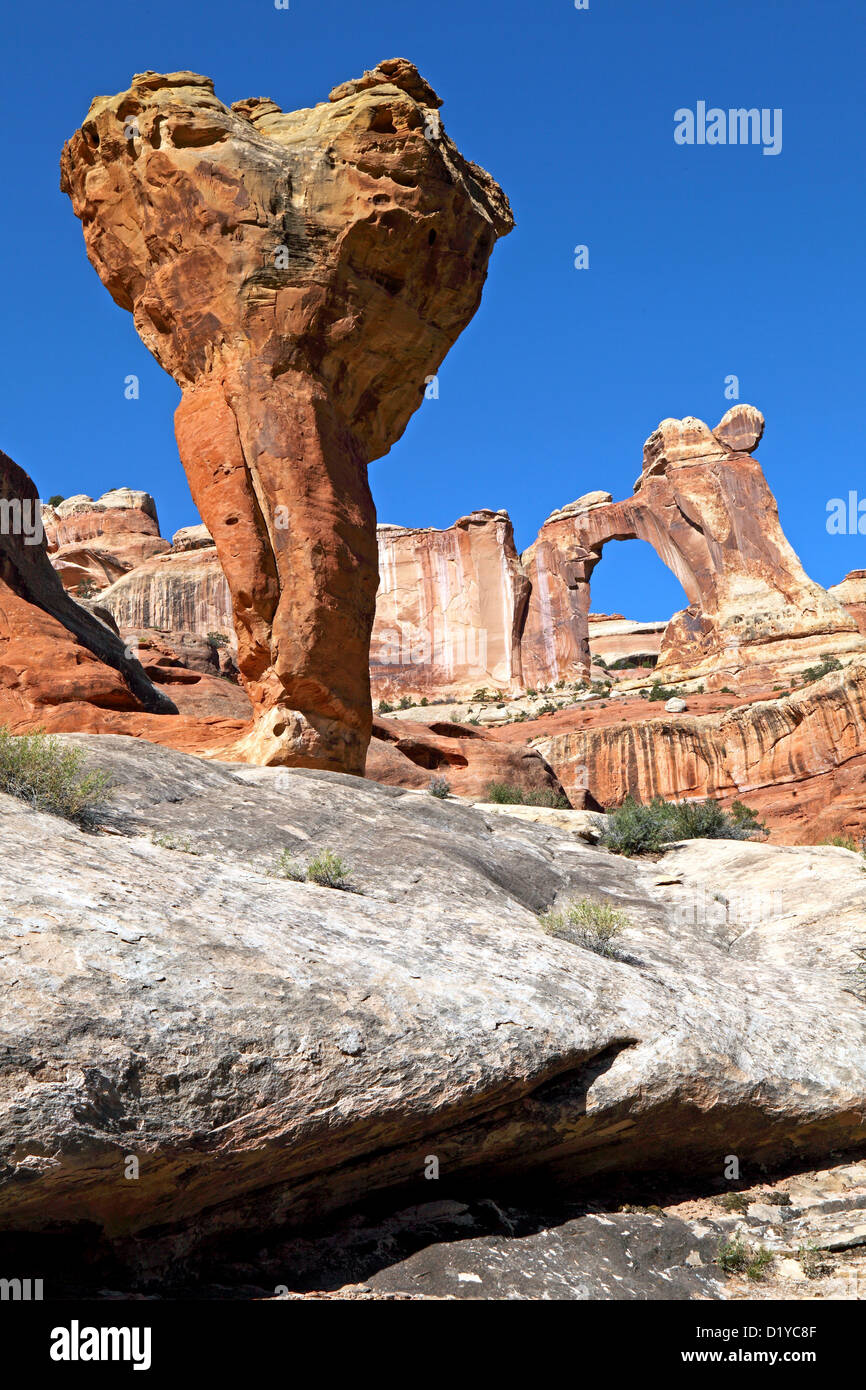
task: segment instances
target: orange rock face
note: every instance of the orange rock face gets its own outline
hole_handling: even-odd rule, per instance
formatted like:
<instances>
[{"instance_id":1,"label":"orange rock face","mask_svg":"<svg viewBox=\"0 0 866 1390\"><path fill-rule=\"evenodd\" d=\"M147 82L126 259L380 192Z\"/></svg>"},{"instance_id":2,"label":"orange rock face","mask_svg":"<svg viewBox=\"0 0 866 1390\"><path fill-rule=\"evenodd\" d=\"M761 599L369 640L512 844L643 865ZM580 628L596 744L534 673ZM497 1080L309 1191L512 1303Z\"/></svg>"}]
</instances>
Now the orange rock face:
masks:
<instances>
[{"instance_id":1,"label":"orange rock face","mask_svg":"<svg viewBox=\"0 0 866 1390\"><path fill-rule=\"evenodd\" d=\"M33 481L12 460L0 452L0 696L0 720L16 728L50 722L47 713L58 706L75 705L96 710L175 713L175 704L151 684L138 661L131 659L119 637L67 594L48 558L43 537L29 523L40 516L40 505Z\"/></svg>"},{"instance_id":2,"label":"orange rock face","mask_svg":"<svg viewBox=\"0 0 866 1390\"><path fill-rule=\"evenodd\" d=\"M752 406L737 406L724 417L714 433L698 419L665 420L644 445L644 466L632 498L614 504L609 494L593 493L550 517L522 561L533 586L523 644L523 668L536 684L588 672L588 621L591 575L608 541L640 538L649 541L683 585L691 605L672 619L663 636L657 674L664 680L702 680L713 686L747 689L799 671L825 654L850 656L866 651L855 621L838 600L809 579L781 529L776 503L758 462L742 449L758 443L764 420Z\"/></svg>"},{"instance_id":3,"label":"orange rock face","mask_svg":"<svg viewBox=\"0 0 866 1390\"><path fill-rule=\"evenodd\" d=\"M520 567L507 512L477 511L444 530L378 527L380 582L371 650L371 675L374 698L471 695L478 686L515 691L522 686L520 642L530 587Z\"/></svg>"},{"instance_id":4,"label":"orange rock face","mask_svg":"<svg viewBox=\"0 0 866 1390\"><path fill-rule=\"evenodd\" d=\"M490 731L498 742L522 741L531 732L532 745L555 771L574 805L583 789L604 807L618 806L628 794L645 803L658 795L668 799L742 800L765 817L775 843L814 843L841 831L859 840L866 832L866 800L862 794L866 775L866 662L859 660L791 694L744 704L731 695L688 697L686 713L671 716L660 704L625 698L595 703L584 709L569 709L536 722Z\"/></svg>"},{"instance_id":5,"label":"orange rock face","mask_svg":"<svg viewBox=\"0 0 866 1390\"><path fill-rule=\"evenodd\" d=\"M563 789L558 778L537 750L521 745L498 742L486 730L442 720L428 725L377 716L374 722L366 775L373 780L406 787L427 788L432 777L445 777L455 795L483 799L491 782L506 783L527 792L549 791L562 794Z\"/></svg>"},{"instance_id":6,"label":"orange rock face","mask_svg":"<svg viewBox=\"0 0 866 1390\"><path fill-rule=\"evenodd\" d=\"M140 337L184 391L175 419L179 449L197 507L216 544L232 596L241 672L258 718L241 755L262 763L282 762L362 772L371 725L368 659L377 583L375 516L365 468L399 437L443 358L478 306L492 245L513 225L506 198L487 173L463 159L443 130L435 94L406 60L390 60L310 110L284 114L274 102L257 98L224 107L208 79L191 73L138 75L124 94L98 98L62 154L62 185L82 222L88 255L116 302L132 312Z\"/></svg>"}]
</instances>

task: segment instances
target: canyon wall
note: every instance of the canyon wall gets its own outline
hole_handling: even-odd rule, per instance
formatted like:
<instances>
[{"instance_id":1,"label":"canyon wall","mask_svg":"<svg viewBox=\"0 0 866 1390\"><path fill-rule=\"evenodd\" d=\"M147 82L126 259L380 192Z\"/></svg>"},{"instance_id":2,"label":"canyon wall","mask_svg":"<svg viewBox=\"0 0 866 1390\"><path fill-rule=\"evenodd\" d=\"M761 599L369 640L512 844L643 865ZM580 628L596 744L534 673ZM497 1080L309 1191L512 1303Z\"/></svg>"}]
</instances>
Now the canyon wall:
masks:
<instances>
[{"instance_id":1,"label":"canyon wall","mask_svg":"<svg viewBox=\"0 0 866 1390\"><path fill-rule=\"evenodd\" d=\"M531 742L553 769L575 805L588 792L603 807L617 806L629 795L644 803L655 797L742 800L768 818L774 842L815 843L839 831L859 839L866 834L866 661L859 659L792 694L736 706L722 713L702 715L655 713L652 705L620 710L621 700L605 709L606 723L568 711L548 721L548 731Z\"/></svg>"},{"instance_id":2,"label":"canyon wall","mask_svg":"<svg viewBox=\"0 0 866 1390\"><path fill-rule=\"evenodd\" d=\"M170 544L161 537L154 499L148 493L119 487L94 500L82 494L65 499L54 507L46 504L42 508L42 518L48 550L53 565L67 590L92 595L102 590L152 556L168 550Z\"/></svg>"},{"instance_id":3,"label":"canyon wall","mask_svg":"<svg viewBox=\"0 0 866 1390\"><path fill-rule=\"evenodd\" d=\"M369 653L377 583L376 519L365 466L388 451L423 398L426 383L477 309L493 245L513 224L507 198L486 172L463 158L441 126L440 99L407 60L394 59L333 90L327 102L290 114L266 97L220 103L209 79L190 72L137 74L127 92L95 99L83 124L62 151L61 184L82 224L88 256L117 304L130 311L143 342L183 389L175 421L179 451L200 516L214 538L232 596L240 671L256 712L256 725L238 755L260 763L289 763L362 773L371 729Z\"/></svg>"},{"instance_id":4,"label":"canyon wall","mask_svg":"<svg viewBox=\"0 0 866 1390\"><path fill-rule=\"evenodd\" d=\"M520 639L530 590L515 549L511 522L506 512L476 511L443 530L378 526L380 579L371 649L371 675L374 697L467 695L480 686L516 693L522 686Z\"/></svg>"}]
</instances>

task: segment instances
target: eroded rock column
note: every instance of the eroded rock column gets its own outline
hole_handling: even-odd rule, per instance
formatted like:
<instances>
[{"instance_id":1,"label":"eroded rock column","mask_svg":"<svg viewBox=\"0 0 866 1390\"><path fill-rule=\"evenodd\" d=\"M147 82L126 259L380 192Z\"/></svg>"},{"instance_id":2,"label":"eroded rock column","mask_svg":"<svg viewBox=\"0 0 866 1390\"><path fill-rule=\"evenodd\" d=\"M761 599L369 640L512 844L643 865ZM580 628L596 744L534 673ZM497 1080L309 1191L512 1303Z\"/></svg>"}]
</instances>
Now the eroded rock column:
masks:
<instances>
[{"instance_id":1,"label":"eroded rock column","mask_svg":"<svg viewBox=\"0 0 866 1390\"><path fill-rule=\"evenodd\" d=\"M410 63L396 58L333 91L328 102L290 114L263 97L223 106L208 79L191 73L137 75L128 91L94 100L84 124L63 149L62 182L82 223L89 257L117 303L131 312L142 340L184 391L175 421L179 450L196 504L214 539L231 590L241 673L256 709L256 726L238 753L260 763L289 763L362 773L371 724L368 659L378 577L374 510L365 465L389 450L424 397L425 384L478 307L492 245L513 226L507 199L488 174L462 158L440 124L439 99Z\"/></svg>"}]
</instances>

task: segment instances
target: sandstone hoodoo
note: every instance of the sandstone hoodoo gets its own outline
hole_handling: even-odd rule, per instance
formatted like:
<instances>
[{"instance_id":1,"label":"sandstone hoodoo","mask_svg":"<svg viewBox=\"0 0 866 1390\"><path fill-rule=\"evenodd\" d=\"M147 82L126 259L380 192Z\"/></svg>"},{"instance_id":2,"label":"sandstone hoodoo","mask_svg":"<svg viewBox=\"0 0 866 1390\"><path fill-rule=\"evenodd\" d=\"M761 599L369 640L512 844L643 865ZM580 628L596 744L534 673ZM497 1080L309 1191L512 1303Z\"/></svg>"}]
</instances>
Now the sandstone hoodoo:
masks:
<instances>
[{"instance_id":1,"label":"sandstone hoodoo","mask_svg":"<svg viewBox=\"0 0 866 1390\"><path fill-rule=\"evenodd\" d=\"M179 450L197 506L214 540L231 590L242 675L256 712L256 725L241 752L251 760L362 772L372 722L368 664L377 582L375 514L365 468L398 440L444 356L477 309L492 247L513 225L507 198L487 173L462 157L441 126L439 99L410 62L396 58L333 90L328 102L290 114L265 97L223 105L208 78L187 72L137 74L127 92L95 99L82 126L63 149L62 182L82 223L89 258L117 303L131 312L141 339L183 389L175 420Z\"/></svg>"}]
</instances>

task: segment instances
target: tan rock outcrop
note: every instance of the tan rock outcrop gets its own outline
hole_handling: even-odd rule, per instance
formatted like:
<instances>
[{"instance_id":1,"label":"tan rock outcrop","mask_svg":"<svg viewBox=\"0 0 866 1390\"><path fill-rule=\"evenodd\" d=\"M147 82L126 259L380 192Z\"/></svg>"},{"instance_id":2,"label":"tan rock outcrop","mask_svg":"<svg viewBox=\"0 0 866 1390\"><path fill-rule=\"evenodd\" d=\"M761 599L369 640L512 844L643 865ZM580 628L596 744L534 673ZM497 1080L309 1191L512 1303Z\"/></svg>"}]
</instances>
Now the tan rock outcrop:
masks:
<instances>
[{"instance_id":1,"label":"tan rock outcrop","mask_svg":"<svg viewBox=\"0 0 866 1390\"><path fill-rule=\"evenodd\" d=\"M98 602L112 614L122 634L143 628L167 632L189 632L203 638L214 632L234 636L232 604L229 588L215 547L185 547L177 551L173 545L169 552L147 560L101 593Z\"/></svg>"},{"instance_id":2,"label":"tan rock outcrop","mask_svg":"<svg viewBox=\"0 0 866 1390\"><path fill-rule=\"evenodd\" d=\"M82 494L66 499L55 507L45 504L41 510L49 557L67 590L92 594L102 590L152 556L169 550L169 543L161 537L154 499L146 492L121 488L112 490L96 500Z\"/></svg>"},{"instance_id":3,"label":"tan rock outcrop","mask_svg":"<svg viewBox=\"0 0 866 1390\"><path fill-rule=\"evenodd\" d=\"M588 635L590 651L593 660L600 657L608 664L627 658L646 656L657 659L667 622L641 622L630 620L619 614L610 615L589 613L588 618Z\"/></svg>"},{"instance_id":4,"label":"tan rock outcrop","mask_svg":"<svg viewBox=\"0 0 866 1390\"><path fill-rule=\"evenodd\" d=\"M387 699L398 695L453 697L471 694L478 686L513 691L522 687L520 639L530 589L520 567L508 513L479 510L459 519L449 529L413 529L387 525L377 527L380 582L371 650L371 678L374 697Z\"/></svg>"},{"instance_id":5,"label":"tan rock outcrop","mask_svg":"<svg viewBox=\"0 0 866 1390\"><path fill-rule=\"evenodd\" d=\"M293 114L260 97L224 106L209 79L192 73L138 74L127 92L97 99L62 154L62 185L82 222L89 257L117 303L132 312L141 339L183 388L175 423L179 450L199 512L215 541L232 595L240 668L257 714L256 731L239 754L264 763L285 762L362 772L371 723L368 659L377 584L375 518L365 465L388 451L423 398L425 384L478 307L492 245L513 226L505 194L483 170L463 159L441 125L435 95L410 63L398 58L333 92L329 101Z\"/></svg>"},{"instance_id":6,"label":"tan rock outcrop","mask_svg":"<svg viewBox=\"0 0 866 1390\"><path fill-rule=\"evenodd\" d=\"M840 583L830 587L827 591L832 597L839 601L856 622L860 632L866 636L866 570L855 570L848 573Z\"/></svg>"},{"instance_id":7,"label":"tan rock outcrop","mask_svg":"<svg viewBox=\"0 0 866 1390\"><path fill-rule=\"evenodd\" d=\"M534 685L589 671L588 626L591 575L608 541L640 538L649 542L683 585L691 605L670 621L661 645L659 676L669 680L702 680L714 686L754 687L795 672L826 654L848 656L866 651L855 621L836 599L808 578L780 526L776 503L759 463L742 449L760 439L764 420L753 407L741 405L728 412L714 432L696 418L664 420L644 445L644 466L631 500L603 504L595 493L550 518L521 560L533 586L523 644L523 671Z\"/></svg>"}]
</instances>

